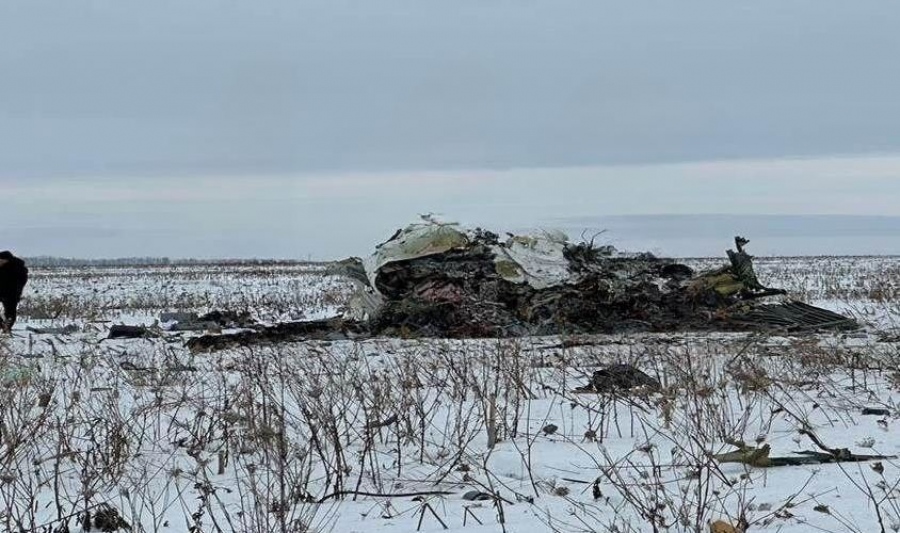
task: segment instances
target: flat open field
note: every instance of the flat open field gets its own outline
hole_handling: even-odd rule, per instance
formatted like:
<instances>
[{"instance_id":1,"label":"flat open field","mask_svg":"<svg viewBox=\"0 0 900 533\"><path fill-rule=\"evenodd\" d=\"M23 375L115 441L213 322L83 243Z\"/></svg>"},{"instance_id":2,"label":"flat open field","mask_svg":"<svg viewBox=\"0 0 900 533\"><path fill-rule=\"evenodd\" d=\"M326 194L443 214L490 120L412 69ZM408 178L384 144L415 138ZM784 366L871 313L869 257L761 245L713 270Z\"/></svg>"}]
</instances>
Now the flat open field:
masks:
<instances>
[{"instance_id":1,"label":"flat open field","mask_svg":"<svg viewBox=\"0 0 900 533\"><path fill-rule=\"evenodd\" d=\"M466 341L394 339L293 343L192 355L183 344L193 333L164 331L145 339L105 340L112 324L154 325L162 311L244 310L264 323L333 317L352 294L352 285L317 264L240 265L236 264L98 268L34 268L13 336L0 339L0 531L83 531L87 513L96 532L118 515L133 531L250 532L383 532L436 531L582 532L709 531L711 521L750 524L746 531L900 531L900 460L889 458L900 453L900 258L759 259L755 265L763 284L788 289L792 297L855 316L867 326L860 333L795 336L700 334L554 337ZM859 463L758 467L720 461L712 456L733 451L738 440L755 447L771 446L771 457L801 457L796 452L836 448L888 458ZM662 382L662 391L624 395L578 393L594 371L612 363L631 363ZM72 333L34 333L28 328L57 328L78 326ZM717 266L721 261L692 260L694 267Z\"/></svg>"}]
</instances>

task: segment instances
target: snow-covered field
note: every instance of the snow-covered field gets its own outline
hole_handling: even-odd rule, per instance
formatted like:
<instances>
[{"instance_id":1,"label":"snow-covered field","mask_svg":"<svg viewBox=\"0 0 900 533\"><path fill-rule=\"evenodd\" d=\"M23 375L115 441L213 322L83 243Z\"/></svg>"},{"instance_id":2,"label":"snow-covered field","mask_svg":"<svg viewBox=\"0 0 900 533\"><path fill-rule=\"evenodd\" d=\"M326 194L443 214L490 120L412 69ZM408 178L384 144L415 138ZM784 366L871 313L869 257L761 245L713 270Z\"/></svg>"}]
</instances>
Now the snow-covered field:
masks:
<instances>
[{"instance_id":1,"label":"snow-covered field","mask_svg":"<svg viewBox=\"0 0 900 533\"><path fill-rule=\"evenodd\" d=\"M375 339L359 342L307 342L193 355L183 347L190 333L163 332L148 339L104 340L111 324L153 324L162 311L246 310L263 322L319 318L337 313L352 287L317 265L204 265L175 267L34 269L14 334L0 342L0 531L82 531L85 509L96 526L114 510L136 531L249 532L567 531L709 531L710 522L749 523L748 531L900 531L900 460L769 468L720 463L711 456L733 450L732 441L771 446L771 457L818 449L809 432L827 446L870 455L899 455L900 339L891 329L900 316L900 260L887 258L758 259L756 267L764 284L788 288L796 298L853 314L868 325L862 334L790 337L730 334L633 335L476 341ZM595 369L617 362L632 363L663 382L663 392L621 396L577 393ZM70 334L37 334L26 328L72 325L80 330ZM863 408L886 409L887 415L863 416ZM719 265L719 261L695 260L694 265Z\"/></svg>"}]
</instances>

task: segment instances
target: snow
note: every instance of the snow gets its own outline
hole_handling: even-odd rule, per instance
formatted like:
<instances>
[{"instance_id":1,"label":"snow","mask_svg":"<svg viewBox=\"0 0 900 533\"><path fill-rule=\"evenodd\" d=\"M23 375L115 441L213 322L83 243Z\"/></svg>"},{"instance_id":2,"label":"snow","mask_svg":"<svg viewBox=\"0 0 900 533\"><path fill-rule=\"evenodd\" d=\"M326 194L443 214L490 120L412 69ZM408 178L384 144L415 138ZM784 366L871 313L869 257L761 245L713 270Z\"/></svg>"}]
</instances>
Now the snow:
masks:
<instances>
[{"instance_id":1,"label":"snow","mask_svg":"<svg viewBox=\"0 0 900 533\"><path fill-rule=\"evenodd\" d=\"M706 531L711 520L735 522L742 512L754 531L881 531L876 504L886 531L900 528L900 460L764 469L715 462L710 455L731 451L730 439L771 446L774 457L818 448L799 431L810 428L824 444L862 454L896 456L900 344L892 341L889 329L897 316L897 260L879 258L759 259L761 282L790 289L792 296L840 311L852 311L868 323L863 334L796 337L697 333L533 338L493 341L375 339L359 342L304 342L193 355L183 345L193 333L165 333L158 338L104 341L110 323L153 324L161 311L247 310L265 322L336 315L354 288L316 265L35 269L13 336L0 342L0 475L0 529L32 529L106 501L139 531L288 531L409 532L460 531L654 531ZM663 382L662 394L609 396L574 392L598 367L617 362L632 363ZM83 329L71 335L29 334L27 326L60 326L75 323ZM473 490L497 495L496 501L467 501L462 497ZM889 417L861 416L864 407L888 408ZM313 503L339 490L367 493Z\"/></svg>"}]
</instances>

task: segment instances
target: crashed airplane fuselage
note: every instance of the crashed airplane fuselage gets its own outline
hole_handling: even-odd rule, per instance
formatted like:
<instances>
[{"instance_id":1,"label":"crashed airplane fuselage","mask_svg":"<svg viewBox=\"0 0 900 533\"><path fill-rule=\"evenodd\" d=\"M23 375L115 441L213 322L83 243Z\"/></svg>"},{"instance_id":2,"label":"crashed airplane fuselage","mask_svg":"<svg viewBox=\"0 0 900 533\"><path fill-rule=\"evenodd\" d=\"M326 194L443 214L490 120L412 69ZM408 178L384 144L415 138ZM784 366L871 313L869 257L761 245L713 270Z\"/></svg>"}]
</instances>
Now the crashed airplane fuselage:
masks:
<instances>
[{"instance_id":1,"label":"crashed airplane fuselage","mask_svg":"<svg viewBox=\"0 0 900 533\"><path fill-rule=\"evenodd\" d=\"M370 291L378 296L379 308L366 310L377 334L466 337L572 333L603 333L627 331L664 331L694 329L743 329L754 326L753 316L760 326L766 325L761 298L786 295L784 291L763 287L753 270L752 259L743 248L750 241L737 237L735 250L728 250L729 264L715 271L696 274L687 265L646 254L623 254L608 246L597 246L593 242L571 243L564 234L548 232L530 236L510 235L502 241L497 234L479 229L467 230L456 225L430 222L412 225L396 233L365 262ZM794 306L787 308L803 315L802 327L815 327L815 318L830 326L851 326L853 322L823 310L818 315ZM791 327L789 312L780 310L781 325Z\"/></svg>"},{"instance_id":2,"label":"crashed airplane fuselage","mask_svg":"<svg viewBox=\"0 0 900 533\"><path fill-rule=\"evenodd\" d=\"M698 274L684 264L646 254L625 254L593 242L571 243L564 234L547 232L531 236L508 235L505 239L485 230L429 221L405 227L379 246L369 259L340 262L336 271L349 276L359 287L341 319L299 324L297 328L281 325L241 334L239 344L251 343L255 337L269 342L282 338L335 338L349 331L354 338L370 336L438 337L456 338L649 331L776 329L794 331L858 327L853 320L829 311L785 299L785 291L764 287L757 278L750 255L743 249L749 241L736 237L736 250L728 250L729 263L718 269ZM222 337L193 339L193 349L212 349L227 343Z\"/></svg>"}]
</instances>

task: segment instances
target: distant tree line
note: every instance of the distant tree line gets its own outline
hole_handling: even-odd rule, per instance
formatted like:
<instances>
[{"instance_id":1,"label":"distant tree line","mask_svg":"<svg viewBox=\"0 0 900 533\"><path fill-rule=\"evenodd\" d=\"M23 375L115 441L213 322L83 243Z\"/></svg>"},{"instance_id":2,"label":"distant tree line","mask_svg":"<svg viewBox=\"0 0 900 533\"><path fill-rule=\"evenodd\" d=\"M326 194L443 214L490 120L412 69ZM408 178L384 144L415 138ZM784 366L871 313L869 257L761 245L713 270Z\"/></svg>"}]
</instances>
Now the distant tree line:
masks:
<instances>
[{"instance_id":1,"label":"distant tree line","mask_svg":"<svg viewBox=\"0 0 900 533\"><path fill-rule=\"evenodd\" d=\"M165 257L134 257L95 259L56 257L52 256L37 256L24 259L29 266L48 268L89 267L137 267L160 266L201 266L205 265L264 266L307 264L314 264L318 262L303 260L265 259L172 259Z\"/></svg>"}]
</instances>

